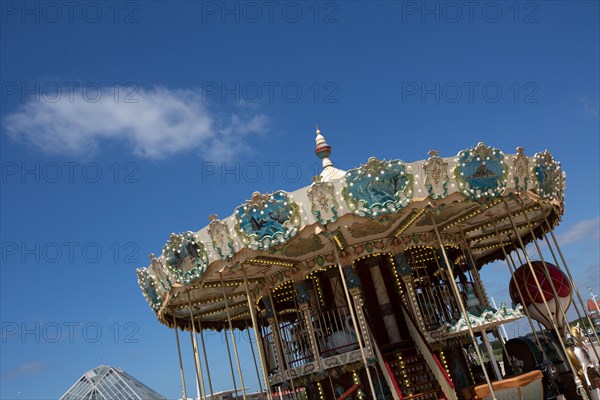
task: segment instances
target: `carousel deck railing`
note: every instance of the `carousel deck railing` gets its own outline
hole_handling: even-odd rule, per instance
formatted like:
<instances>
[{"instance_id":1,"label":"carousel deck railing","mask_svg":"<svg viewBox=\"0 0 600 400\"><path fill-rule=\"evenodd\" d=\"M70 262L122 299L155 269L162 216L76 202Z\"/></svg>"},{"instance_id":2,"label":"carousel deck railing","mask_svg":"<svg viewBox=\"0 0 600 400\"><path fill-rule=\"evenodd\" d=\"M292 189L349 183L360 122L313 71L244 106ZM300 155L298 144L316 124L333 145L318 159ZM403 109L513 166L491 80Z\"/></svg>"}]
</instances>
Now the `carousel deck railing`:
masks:
<instances>
[{"instance_id":1,"label":"carousel deck railing","mask_svg":"<svg viewBox=\"0 0 600 400\"><path fill-rule=\"evenodd\" d=\"M281 324L279 330L283 349L287 364L287 368L294 368L302 366L314 360L314 356L310 346L310 342L304 321L301 317L299 320L293 322L289 322Z\"/></svg>"},{"instance_id":2,"label":"carousel deck railing","mask_svg":"<svg viewBox=\"0 0 600 400\"><path fill-rule=\"evenodd\" d=\"M269 328L264 328L262 332L262 336L263 344L265 351L265 356L269 375L273 375L279 373L279 367L277 361L275 347L276 346L273 333L271 332Z\"/></svg>"},{"instance_id":3,"label":"carousel deck railing","mask_svg":"<svg viewBox=\"0 0 600 400\"><path fill-rule=\"evenodd\" d=\"M285 364L283 369L289 369L302 366L315 360L310 347L310 342L304 338L304 332L302 324L297 322L287 322L280 325L279 330L279 335L281 340L280 347L285 358ZM263 342L265 347L266 359L269 375L277 374L281 372L279 362L277 358L276 343L273 333L270 329L263 331Z\"/></svg>"},{"instance_id":4,"label":"carousel deck railing","mask_svg":"<svg viewBox=\"0 0 600 400\"><path fill-rule=\"evenodd\" d=\"M310 315L310 319L316 340L316 344L320 358L325 358L355 350L359 347L357 336L352 327L350 314L347 307L339 307ZM297 368L316 360L310 342L310 335L304 318L299 318L295 321L281 323L279 327L280 347L285 358L285 369ZM265 347L269 374L276 374L280 372L276 360L276 345L273 332L267 327L262 334Z\"/></svg>"},{"instance_id":5,"label":"carousel deck railing","mask_svg":"<svg viewBox=\"0 0 600 400\"><path fill-rule=\"evenodd\" d=\"M417 285L417 302L422 315L424 324L427 331L433 331L448 324L453 324L460 312L459 307L452 293L452 290L449 284L436 282L435 284ZM462 293L467 293L467 286L474 290L474 284L471 282L457 283ZM467 301L465 297L462 301Z\"/></svg>"},{"instance_id":6,"label":"carousel deck railing","mask_svg":"<svg viewBox=\"0 0 600 400\"><path fill-rule=\"evenodd\" d=\"M358 349L358 338L352 326L351 317L347 307L339 307L319 313L312 314L311 318L319 351L319 355L324 358Z\"/></svg>"}]
</instances>

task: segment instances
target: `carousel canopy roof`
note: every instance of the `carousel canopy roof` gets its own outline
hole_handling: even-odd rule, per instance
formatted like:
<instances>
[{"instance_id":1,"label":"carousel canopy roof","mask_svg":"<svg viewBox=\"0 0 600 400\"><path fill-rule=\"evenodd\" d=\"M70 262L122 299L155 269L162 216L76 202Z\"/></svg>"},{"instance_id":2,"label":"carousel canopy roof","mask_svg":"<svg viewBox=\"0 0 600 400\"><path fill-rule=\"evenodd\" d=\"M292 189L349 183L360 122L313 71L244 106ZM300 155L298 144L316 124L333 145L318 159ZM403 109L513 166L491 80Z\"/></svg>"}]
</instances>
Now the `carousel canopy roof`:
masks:
<instances>
[{"instance_id":1,"label":"carousel canopy roof","mask_svg":"<svg viewBox=\"0 0 600 400\"><path fill-rule=\"evenodd\" d=\"M334 248L349 250L357 258L390 251L390 244L401 251L411 248L418 256L420 248L437 247L436 227L445 246L469 246L478 269L489 262L503 257L502 246L509 250L518 245L517 234L526 243L553 227L562 215L565 183L563 172L548 150L527 157L521 147L511 156L481 143L452 157L441 158L437 151L430 151L427 160L412 162L371 158L364 164L348 171L337 170L330 161L331 148L317 128L315 153L323 162L323 172L310 185L293 192L253 193L251 197L234 209L231 215L222 220L211 214L208 226L194 232L172 233L159 256L150 255L151 265L137 270L138 281L144 295L161 322L173 327L174 323L185 329L190 328L190 306L199 328L221 329L227 320L225 299L235 326L245 326L249 317L245 279L251 296L258 300L264 289L276 289L292 281L300 280L335 263Z\"/></svg>"}]
</instances>

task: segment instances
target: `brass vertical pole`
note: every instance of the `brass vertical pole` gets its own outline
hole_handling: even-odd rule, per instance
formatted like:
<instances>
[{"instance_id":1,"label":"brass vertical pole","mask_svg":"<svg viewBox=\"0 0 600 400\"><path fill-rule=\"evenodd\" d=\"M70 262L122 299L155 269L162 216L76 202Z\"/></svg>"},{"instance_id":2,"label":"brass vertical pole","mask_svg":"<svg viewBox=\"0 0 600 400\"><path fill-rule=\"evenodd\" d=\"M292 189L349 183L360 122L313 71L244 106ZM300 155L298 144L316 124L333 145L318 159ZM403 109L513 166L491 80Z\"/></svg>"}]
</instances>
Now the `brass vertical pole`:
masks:
<instances>
[{"instance_id":1,"label":"brass vertical pole","mask_svg":"<svg viewBox=\"0 0 600 400\"><path fill-rule=\"evenodd\" d=\"M521 259L520 251L524 253L524 254L527 252L517 247L519 246L514 245L514 250L513 250L521 266L524 266L525 264L522 258ZM534 331L535 338L539 340L538 337L538 332L541 334L545 343L548 343L548 339L544 334L543 336L543 331L542 324L541 326L538 320L537 322L539 329ZM513 258L511 254L509 252L509 256L511 260L516 271L517 268ZM546 354L543 350L543 348L539 347L542 352L542 354L543 358L547 360L547 358Z\"/></svg>"},{"instance_id":2,"label":"brass vertical pole","mask_svg":"<svg viewBox=\"0 0 600 400\"><path fill-rule=\"evenodd\" d=\"M233 348L237 366L238 372L240 379L243 400L246 400L246 396L244 383L243 376L241 369L234 332L231 320L231 317L228 305L227 296L225 290L224 282L223 280L222 273L219 273L220 278L221 282L225 305L228 322L231 335Z\"/></svg>"},{"instance_id":3,"label":"brass vertical pole","mask_svg":"<svg viewBox=\"0 0 600 400\"><path fill-rule=\"evenodd\" d=\"M526 315L537 344L544 360L546 357L545 353L537 335L529 310L525 306L525 300L521 290L519 286L515 284L520 300ZM498 231L496 222L494 217L491 217L497 239L501 246L500 246L510 271L512 277L514 276L515 270L514 263L511 257L510 258L505 249L504 245Z\"/></svg>"},{"instance_id":4,"label":"brass vertical pole","mask_svg":"<svg viewBox=\"0 0 600 400\"><path fill-rule=\"evenodd\" d=\"M520 236L519 236L517 227L515 223L508 203L504 199L504 204L514 232L519 242L520 246L535 282L539 291L542 292L542 288L528 255L525 250L525 246ZM571 370L573 372L574 380L580 394L584 400L589 400L584 388L581 381L577 375L576 370L569 357L567 357L567 361ZM550 321L556 333L557 337L562 349L566 354L566 348L561 334L554 318L550 318ZM550 308L544 296L541 296L548 315L552 315ZM534 236L531 240L535 240Z\"/></svg>"},{"instance_id":5,"label":"brass vertical pole","mask_svg":"<svg viewBox=\"0 0 600 400\"><path fill-rule=\"evenodd\" d=\"M450 276L451 286L454 290L454 294L467 324L467 327L476 352L482 365L482 369L493 399L497 400L492 384L486 369L482 354L474 334L473 328L465 306L462 300L450 262L446 252L435 220L431 213L430 216L442 254ZM481 334L485 335L485 331Z\"/></svg>"},{"instance_id":6,"label":"brass vertical pole","mask_svg":"<svg viewBox=\"0 0 600 400\"><path fill-rule=\"evenodd\" d=\"M597 333L593 323L587 311L583 300L573 278L570 270L563 255L557 240L552 230L552 228L546 216L544 216L546 224L553 240L555 246L560 256L563 265L566 271L571 282L573 282L573 288L581 306L583 312L586 317L596 339L596 343L600 343L600 339ZM548 247L556 263L558 267L559 265L556 256L553 251L548 238L544 231L544 237ZM595 346L592 346L597 359L600 360L598 353ZM582 319L579 313L577 306L575 304L579 318Z\"/></svg>"},{"instance_id":7,"label":"brass vertical pole","mask_svg":"<svg viewBox=\"0 0 600 400\"><path fill-rule=\"evenodd\" d=\"M488 298L485 288L483 284L472 253L468 242L461 226L460 231L461 235L464 246L465 247L461 249L464 255L468 256L470 260L473 267L470 271L473 279L476 290L480 292L480 297L485 299L487 305L490 306L490 298ZM508 358L508 363L514 372L514 366L510 357L508 357L508 353L505 346L505 340L498 326L494 327L498 335L504 354L506 354ZM493 304L491 304L496 310L497 308L495 302L492 297ZM506 331L502 325L505 335ZM502 245L501 239L500 244Z\"/></svg>"},{"instance_id":8,"label":"brass vertical pole","mask_svg":"<svg viewBox=\"0 0 600 400\"><path fill-rule=\"evenodd\" d=\"M186 388L184 371L182 361L178 332L177 321L175 317L174 318L175 336L176 338L178 355L180 370L181 378L182 382L183 398L187 400L187 392Z\"/></svg>"},{"instance_id":9,"label":"brass vertical pole","mask_svg":"<svg viewBox=\"0 0 600 400\"><path fill-rule=\"evenodd\" d=\"M334 243L334 248L337 265L338 265L338 269L343 286L354 329L357 334L358 342L363 362L366 370L367 376L372 394L374 399L376 399L376 393L370 371L363 344L358 336L360 331L358 326L357 319L352 306L352 301L348 289L347 284L340 261L338 251ZM361 338L366 342L369 338ZM362 334L359 336L363 336Z\"/></svg>"},{"instance_id":10,"label":"brass vertical pole","mask_svg":"<svg viewBox=\"0 0 600 400\"><path fill-rule=\"evenodd\" d=\"M200 318L198 320L200 332L199 331L200 335L203 351L206 367L207 376L211 395L211 400L214 398L214 394L212 386L212 382L211 378L209 365L206 350L203 333L203 331Z\"/></svg>"},{"instance_id":11,"label":"brass vertical pole","mask_svg":"<svg viewBox=\"0 0 600 400\"><path fill-rule=\"evenodd\" d=\"M198 390L201 397L206 397L205 393L204 382L201 364L200 364L198 348L196 338L196 332L193 313L192 310L191 298L189 292L186 292L188 300L188 304L192 329L190 333L192 348L194 356L194 362L196 374Z\"/></svg>"},{"instance_id":12,"label":"brass vertical pole","mask_svg":"<svg viewBox=\"0 0 600 400\"><path fill-rule=\"evenodd\" d=\"M259 360L261 364L262 377L264 381L266 391L268 400L272 400L272 396L270 386L267 370L266 358L264 354L264 350L262 346L262 339L258 330L259 326L258 321L256 314L256 308L254 307L254 303L249 291L248 284L247 275L244 267L242 264L242 270L244 281L249 310L253 326L255 338L257 344L257 348L259 355ZM259 381L260 384L260 378Z\"/></svg>"},{"instance_id":13,"label":"brass vertical pole","mask_svg":"<svg viewBox=\"0 0 600 400\"><path fill-rule=\"evenodd\" d=\"M434 256L434 260L439 271L440 270L441 271L442 279L443 282L449 278L442 272L444 272L439 262L437 254L435 255ZM447 304L451 307L453 307L452 302L452 296L449 296L448 299L449 304ZM452 312L448 312L450 318L449 323L453 318ZM455 301L456 305L456 309L460 309L460 307L457 302L459 301L457 300ZM440 293L443 297L443 293L441 290ZM451 286L450 283L449 286Z\"/></svg>"},{"instance_id":14,"label":"brass vertical pole","mask_svg":"<svg viewBox=\"0 0 600 400\"><path fill-rule=\"evenodd\" d=\"M203 383L200 376L199 371L199 367L197 358L196 353L195 336L192 331L189 331L190 335L190 340L191 342L194 361L196 380L196 384L197 394L198 400L202 400L205 396L204 394Z\"/></svg>"},{"instance_id":15,"label":"brass vertical pole","mask_svg":"<svg viewBox=\"0 0 600 400\"><path fill-rule=\"evenodd\" d=\"M251 337L250 330L250 324L249 326L247 319L246 321L247 325L246 326L246 330L252 355L253 362L255 367L256 374L260 392L262 393L264 391L258 366L256 359L256 355Z\"/></svg>"},{"instance_id":16,"label":"brass vertical pole","mask_svg":"<svg viewBox=\"0 0 600 400\"><path fill-rule=\"evenodd\" d=\"M223 332L226 345L228 353L228 356L232 378L233 386L234 386L235 396L237 397L238 392L234 372L233 365L230 348L229 341L227 337L227 334L225 324L223 324Z\"/></svg>"},{"instance_id":17,"label":"brass vertical pole","mask_svg":"<svg viewBox=\"0 0 600 400\"><path fill-rule=\"evenodd\" d=\"M542 354L542 357L547 360L547 356L545 352L543 350L538 334L538 330L534 329L533 324L531 325L532 329L532 333L533 333L539 348ZM511 273L513 275L517 268L514 260L511 254L512 253L508 253L508 256L513 266L513 269ZM530 320L532 319L530 315L529 311L525 306L524 310L528 316ZM517 254L518 258L520 259L519 255L517 250L514 250L515 254ZM544 340L547 344L547 338L544 337ZM540 328L539 333L542 333L542 330ZM521 260L518 262L522 264ZM521 299L523 299L523 296L521 296Z\"/></svg>"},{"instance_id":18,"label":"brass vertical pole","mask_svg":"<svg viewBox=\"0 0 600 400\"><path fill-rule=\"evenodd\" d=\"M283 344L281 339L280 330L280 326L275 303L273 299L270 286L268 285L267 287L269 299L273 308L273 315L276 327L273 331L273 337L276 353L278 348L281 349L282 355L281 365L279 365L282 372L282 377L285 378L287 377L289 381L292 388L293 393L292 397L297 400L297 395L295 385L292 377L288 374L289 366L286 357L285 349L283 348ZM280 343L275 343L278 341Z\"/></svg>"},{"instance_id":19,"label":"brass vertical pole","mask_svg":"<svg viewBox=\"0 0 600 400\"><path fill-rule=\"evenodd\" d=\"M313 324L311 319L310 310L310 302L296 305L301 314L298 319L302 318L306 327L306 330L309 337L309 346L314 358L316 364L318 369L321 370L323 369L322 364L315 333ZM294 290L296 294L296 299L298 296L297 289L294 284Z\"/></svg>"},{"instance_id":20,"label":"brass vertical pole","mask_svg":"<svg viewBox=\"0 0 600 400\"><path fill-rule=\"evenodd\" d=\"M540 247L534 235L534 232L526 212L521 203L521 209L523 212L524 217L527 223L528 229L532 237L533 242L539 255L540 259L544 269L543 270L544 275L548 281L558 309L557 312L561 314L564 320L567 327L570 327L566 313L566 311L558 301L558 295L556 289L552 283L549 272L548 267L546 263Z\"/></svg>"}]
</instances>

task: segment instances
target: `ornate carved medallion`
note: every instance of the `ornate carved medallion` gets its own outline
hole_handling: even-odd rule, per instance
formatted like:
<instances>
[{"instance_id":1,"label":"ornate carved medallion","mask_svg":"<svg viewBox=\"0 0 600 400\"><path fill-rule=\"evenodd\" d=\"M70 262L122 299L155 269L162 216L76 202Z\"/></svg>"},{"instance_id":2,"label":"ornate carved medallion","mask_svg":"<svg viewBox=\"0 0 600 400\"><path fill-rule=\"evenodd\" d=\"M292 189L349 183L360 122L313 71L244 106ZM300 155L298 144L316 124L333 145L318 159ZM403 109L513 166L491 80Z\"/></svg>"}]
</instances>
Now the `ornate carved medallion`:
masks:
<instances>
[{"instance_id":1,"label":"ornate carved medallion","mask_svg":"<svg viewBox=\"0 0 600 400\"><path fill-rule=\"evenodd\" d=\"M289 200L288 194L282 191L278 191L271 194L261 194L257 192L253 193L252 198L243 205L236 208L235 215L237 220L236 231L244 243L249 247L255 250L260 249L266 249L284 242L296 234L300 226L300 215L298 205Z\"/></svg>"},{"instance_id":2,"label":"ornate carved medallion","mask_svg":"<svg viewBox=\"0 0 600 400\"><path fill-rule=\"evenodd\" d=\"M213 249L219 254L220 258L226 260L232 258L235 252L234 245L226 222L218 220L216 214L211 214L209 217L210 223L208 229L209 235L211 238Z\"/></svg>"},{"instance_id":3,"label":"ornate carved medallion","mask_svg":"<svg viewBox=\"0 0 600 400\"><path fill-rule=\"evenodd\" d=\"M433 200L447 197L447 187L449 180L447 171L448 165L443 159L438 156L439 152L434 150L433 150L428 153L430 156L428 160L422 165L425 173L425 185L428 191L429 195Z\"/></svg>"},{"instance_id":4,"label":"ornate carved medallion","mask_svg":"<svg viewBox=\"0 0 600 400\"><path fill-rule=\"evenodd\" d=\"M534 157L533 175L534 179L534 188L539 196L547 200L551 200L555 198L562 198L561 187L562 189L562 173L559 166L555 161L547 149L546 151L540 153L536 153Z\"/></svg>"},{"instance_id":5,"label":"ornate carved medallion","mask_svg":"<svg viewBox=\"0 0 600 400\"><path fill-rule=\"evenodd\" d=\"M159 309L162 304L162 297L153 278L148 274L147 269L143 268L139 268L135 271L138 278L138 283L141 289L144 296L151 307L156 311Z\"/></svg>"},{"instance_id":6,"label":"ornate carved medallion","mask_svg":"<svg viewBox=\"0 0 600 400\"><path fill-rule=\"evenodd\" d=\"M386 161L381 161L371 157L367 163L356 169L349 170L346 174L345 179L346 186L343 191L344 198L351 211L360 216L366 216L377 217L383 214L393 213L407 206L411 202L413 191L413 175L407 172L405 164L400 160Z\"/></svg>"},{"instance_id":7,"label":"ornate carved medallion","mask_svg":"<svg viewBox=\"0 0 600 400\"><path fill-rule=\"evenodd\" d=\"M159 259L158 260L152 252L149 256L151 263L148 269L149 274L154 275L155 278L159 283L164 291L170 292L172 285L172 276Z\"/></svg>"},{"instance_id":8,"label":"ornate carved medallion","mask_svg":"<svg viewBox=\"0 0 600 400\"><path fill-rule=\"evenodd\" d=\"M523 153L524 147L517 147L517 155L513 157L513 176L515 188L518 192L526 191L528 189L529 177L529 160Z\"/></svg>"},{"instance_id":9,"label":"ornate carved medallion","mask_svg":"<svg viewBox=\"0 0 600 400\"><path fill-rule=\"evenodd\" d=\"M504 160L504 154L499 150L486 146L480 142L476 147L459 152L457 159L458 164L455 170L455 176L458 183L459 187L463 194L474 200L485 200L494 197L500 196L506 186L506 179L508 168Z\"/></svg>"},{"instance_id":10,"label":"ornate carved medallion","mask_svg":"<svg viewBox=\"0 0 600 400\"><path fill-rule=\"evenodd\" d=\"M197 241L193 233L188 231L182 234L176 234L172 233L169 240L163 248L163 254L165 258L167 266L173 274L178 283L189 284L194 280L201 277L208 265L208 257L205 250L204 243Z\"/></svg>"},{"instance_id":11,"label":"ornate carved medallion","mask_svg":"<svg viewBox=\"0 0 600 400\"><path fill-rule=\"evenodd\" d=\"M321 182L318 176L306 194L311 202L311 211L315 216L318 222L323 225L333 222L337 220L339 204L336 199L333 183L325 182Z\"/></svg>"}]
</instances>

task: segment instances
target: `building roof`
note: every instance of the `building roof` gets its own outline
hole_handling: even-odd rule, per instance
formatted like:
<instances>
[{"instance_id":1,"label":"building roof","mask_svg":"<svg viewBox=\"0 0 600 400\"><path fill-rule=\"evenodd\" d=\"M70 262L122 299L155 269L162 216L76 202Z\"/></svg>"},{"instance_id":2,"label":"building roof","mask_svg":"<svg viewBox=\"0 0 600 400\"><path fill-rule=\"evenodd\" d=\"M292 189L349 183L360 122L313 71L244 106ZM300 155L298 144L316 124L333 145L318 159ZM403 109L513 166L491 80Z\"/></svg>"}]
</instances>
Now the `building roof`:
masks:
<instances>
[{"instance_id":1,"label":"building roof","mask_svg":"<svg viewBox=\"0 0 600 400\"><path fill-rule=\"evenodd\" d=\"M59 399L62 400L166 400L166 398L153 390L119 368L109 366L101 365L87 372Z\"/></svg>"},{"instance_id":2,"label":"building roof","mask_svg":"<svg viewBox=\"0 0 600 400\"><path fill-rule=\"evenodd\" d=\"M596 300L595 303L593 299L588 299L587 305L588 307L588 311L594 314L594 313L598 313L598 311L600 308L600 300Z\"/></svg>"}]
</instances>

